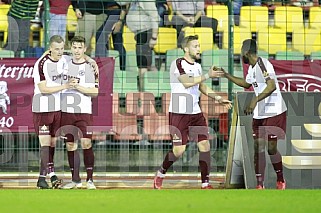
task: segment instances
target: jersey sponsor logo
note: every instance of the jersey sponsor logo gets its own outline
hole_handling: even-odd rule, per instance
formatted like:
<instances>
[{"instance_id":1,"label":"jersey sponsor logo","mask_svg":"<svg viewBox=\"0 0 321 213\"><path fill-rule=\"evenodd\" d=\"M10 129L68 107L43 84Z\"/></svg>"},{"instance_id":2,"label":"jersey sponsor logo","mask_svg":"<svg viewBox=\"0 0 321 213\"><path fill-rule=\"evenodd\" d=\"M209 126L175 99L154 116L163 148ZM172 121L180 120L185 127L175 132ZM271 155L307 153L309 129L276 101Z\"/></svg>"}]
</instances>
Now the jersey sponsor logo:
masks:
<instances>
[{"instance_id":1,"label":"jersey sponsor logo","mask_svg":"<svg viewBox=\"0 0 321 213\"><path fill-rule=\"evenodd\" d=\"M63 80L68 81L69 79L74 78L78 80L79 83L80 78L75 76L64 74L63 75Z\"/></svg>"},{"instance_id":2,"label":"jersey sponsor logo","mask_svg":"<svg viewBox=\"0 0 321 213\"><path fill-rule=\"evenodd\" d=\"M72 78L74 78L78 80L79 82L80 78L78 77L76 77L71 75L63 74L58 74L60 75L56 75L52 76L52 81L59 81L61 79L65 81L67 81Z\"/></svg>"}]
</instances>

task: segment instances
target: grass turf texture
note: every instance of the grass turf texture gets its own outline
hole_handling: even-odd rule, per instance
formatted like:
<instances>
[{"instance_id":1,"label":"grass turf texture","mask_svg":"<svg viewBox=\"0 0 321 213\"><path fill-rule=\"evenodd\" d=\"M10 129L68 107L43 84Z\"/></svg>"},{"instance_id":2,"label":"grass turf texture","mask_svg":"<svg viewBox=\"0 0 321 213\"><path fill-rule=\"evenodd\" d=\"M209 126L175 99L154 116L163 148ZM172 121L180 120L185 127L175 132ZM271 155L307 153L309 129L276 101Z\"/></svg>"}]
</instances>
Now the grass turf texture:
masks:
<instances>
[{"instance_id":1,"label":"grass turf texture","mask_svg":"<svg viewBox=\"0 0 321 213\"><path fill-rule=\"evenodd\" d=\"M141 212L194 212L275 212L321 212L321 190L287 190L283 191L271 190L176 190L121 189L101 190L90 191L86 190L18 190L4 189L0 191L0 206L1 212L21 212L25 213L46 212L75 212L79 213L84 212L122 212L126 213Z\"/></svg>"}]
</instances>

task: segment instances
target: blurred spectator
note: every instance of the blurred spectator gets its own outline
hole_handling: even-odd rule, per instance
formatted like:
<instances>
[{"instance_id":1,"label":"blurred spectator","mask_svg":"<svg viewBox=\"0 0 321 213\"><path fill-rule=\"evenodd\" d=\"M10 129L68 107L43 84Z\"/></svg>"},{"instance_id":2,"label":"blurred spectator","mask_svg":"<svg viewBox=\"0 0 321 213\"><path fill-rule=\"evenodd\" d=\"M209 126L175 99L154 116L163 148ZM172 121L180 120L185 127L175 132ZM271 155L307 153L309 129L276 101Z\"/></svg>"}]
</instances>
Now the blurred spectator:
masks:
<instances>
[{"instance_id":1,"label":"blurred spectator","mask_svg":"<svg viewBox=\"0 0 321 213\"><path fill-rule=\"evenodd\" d=\"M71 0L75 5L74 9L76 13L76 15L78 19L78 27L76 32L76 36L80 35L81 36L85 37L87 50L86 51L86 55L91 55L92 51L91 42L92 37L96 36L96 33L98 29L102 26L107 17L107 16L104 12L104 4L102 0L97 1L75 0Z\"/></svg>"},{"instance_id":2,"label":"blurred spectator","mask_svg":"<svg viewBox=\"0 0 321 213\"><path fill-rule=\"evenodd\" d=\"M30 20L34 19L38 8L39 0L27 0L29 1L21 0L12 1L10 9L8 13L8 39L6 44L4 48L7 50L11 50L15 52L15 57L21 57L21 51L28 51L29 44L30 24Z\"/></svg>"},{"instance_id":3,"label":"blurred spectator","mask_svg":"<svg viewBox=\"0 0 321 213\"><path fill-rule=\"evenodd\" d=\"M65 39L66 37L66 33L67 15L68 9L71 2L70 0L49 0L50 11L49 12L49 38L50 38L54 35L59 35L63 38Z\"/></svg>"},{"instance_id":4,"label":"blurred spectator","mask_svg":"<svg viewBox=\"0 0 321 213\"><path fill-rule=\"evenodd\" d=\"M108 17L105 21L100 27L97 31L96 36L96 42L95 57L103 57L107 56L107 51L109 48L109 37L112 36L113 45L115 50L119 51L120 63L120 69L125 71L126 67L126 51L123 44L123 29L125 21L126 11L127 2L122 3L122 2L117 3L117 1L111 0L107 2L104 2L105 12Z\"/></svg>"},{"instance_id":5,"label":"blurred spectator","mask_svg":"<svg viewBox=\"0 0 321 213\"><path fill-rule=\"evenodd\" d=\"M136 59L138 67L139 75L139 91L144 91L143 79L143 75L148 69L152 63L152 52L157 40L158 32L159 18L155 2L155 0L137 0L131 2L127 15L126 20L127 25L130 30L135 34L136 46Z\"/></svg>"},{"instance_id":6,"label":"blurred spectator","mask_svg":"<svg viewBox=\"0 0 321 213\"><path fill-rule=\"evenodd\" d=\"M246 6L261 6L261 0L244 0L246 1L240 0L234 0L233 4L234 8L233 7L234 11L234 15L240 15L240 10L243 5Z\"/></svg>"},{"instance_id":7,"label":"blurred spectator","mask_svg":"<svg viewBox=\"0 0 321 213\"><path fill-rule=\"evenodd\" d=\"M184 1L180 0L173 0L172 3L174 15L171 22L174 28L176 28L177 32L178 40L178 46L180 46L181 42L182 41L184 37L184 32L180 30L183 30L181 29L188 26L191 27L208 27L213 29L213 33L215 34L217 30L217 26L218 22L216 19L205 16L204 5L204 0L188 0Z\"/></svg>"},{"instance_id":8,"label":"blurred spectator","mask_svg":"<svg viewBox=\"0 0 321 213\"><path fill-rule=\"evenodd\" d=\"M73 2L77 3L74 8L78 19L78 28L75 34L85 37L87 46L86 55L93 55L91 44L92 37L97 38L95 47L97 56L107 56L108 38L111 32L112 27L111 29L110 25L113 26L117 20L113 22L115 19L115 15L119 17L120 12L122 8L113 0L106 1L100 0L96 1L76 0L72 0L72 4ZM114 49L118 51L120 55L120 65L123 70L126 65L125 62L126 54L125 50L123 46L122 33L120 29L119 33L115 31L113 35ZM110 20L109 22L107 18L109 16ZM101 32L106 31L103 33ZM125 1L128 2L128 0Z\"/></svg>"},{"instance_id":9,"label":"blurred spectator","mask_svg":"<svg viewBox=\"0 0 321 213\"><path fill-rule=\"evenodd\" d=\"M246 1L240 0L234 0L233 2L233 6L234 18L235 16L234 20L236 25L239 25L239 19L240 11L242 6L250 6L248 5L257 6L261 6L261 0L244 0Z\"/></svg>"},{"instance_id":10,"label":"blurred spectator","mask_svg":"<svg viewBox=\"0 0 321 213\"><path fill-rule=\"evenodd\" d=\"M159 17L160 17L159 27L163 27L165 25L166 21L168 18L169 12L169 8L167 4L167 0L156 0L156 5Z\"/></svg>"},{"instance_id":11,"label":"blurred spectator","mask_svg":"<svg viewBox=\"0 0 321 213\"><path fill-rule=\"evenodd\" d=\"M11 4L11 1L13 0L0 0L0 4Z\"/></svg>"},{"instance_id":12,"label":"blurred spectator","mask_svg":"<svg viewBox=\"0 0 321 213\"><path fill-rule=\"evenodd\" d=\"M292 0L291 3L292 1L292 5L296 6L311 7L311 6L318 5L318 0Z\"/></svg>"}]
</instances>

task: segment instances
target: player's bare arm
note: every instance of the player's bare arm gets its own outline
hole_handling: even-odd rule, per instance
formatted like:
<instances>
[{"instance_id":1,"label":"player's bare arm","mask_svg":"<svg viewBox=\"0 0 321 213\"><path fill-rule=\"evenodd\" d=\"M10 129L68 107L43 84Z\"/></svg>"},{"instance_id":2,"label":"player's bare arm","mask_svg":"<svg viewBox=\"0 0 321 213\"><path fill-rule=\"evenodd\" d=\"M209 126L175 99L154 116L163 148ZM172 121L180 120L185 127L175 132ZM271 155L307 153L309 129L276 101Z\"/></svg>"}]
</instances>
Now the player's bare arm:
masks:
<instances>
[{"instance_id":1,"label":"player's bare arm","mask_svg":"<svg viewBox=\"0 0 321 213\"><path fill-rule=\"evenodd\" d=\"M90 64L93 69L93 70L97 75L99 73L99 69L96 61L90 57L86 55L84 55L84 59Z\"/></svg>"},{"instance_id":2,"label":"player's bare arm","mask_svg":"<svg viewBox=\"0 0 321 213\"><path fill-rule=\"evenodd\" d=\"M82 85L77 84L73 87L76 89L80 92L84 94L85 95L93 97L97 97L99 92L98 88L94 87L89 87L91 88L80 86Z\"/></svg>"},{"instance_id":3,"label":"player's bare arm","mask_svg":"<svg viewBox=\"0 0 321 213\"><path fill-rule=\"evenodd\" d=\"M264 99L269 96L274 92L276 88L275 81L272 79L270 79L266 81L267 86L263 91L263 92L253 98L248 106L245 108L244 112L246 115L251 114L252 114L258 102Z\"/></svg>"},{"instance_id":4,"label":"player's bare arm","mask_svg":"<svg viewBox=\"0 0 321 213\"><path fill-rule=\"evenodd\" d=\"M214 67L214 71L218 74L217 75L221 77L221 76L225 77L229 80L236 84L237 85L247 89L251 87L251 84L248 84L245 80L245 79L234 76L225 71L223 68L220 68Z\"/></svg>"},{"instance_id":5,"label":"player's bare arm","mask_svg":"<svg viewBox=\"0 0 321 213\"><path fill-rule=\"evenodd\" d=\"M47 81L41 81L38 85L38 87L41 93L44 94L52 94L63 90L66 89L72 88L72 87L69 83L57 86L49 87L47 85Z\"/></svg>"},{"instance_id":6,"label":"player's bare arm","mask_svg":"<svg viewBox=\"0 0 321 213\"><path fill-rule=\"evenodd\" d=\"M179 76L178 79L184 86L186 88L188 88L196 85L201 83L206 80L210 78L214 78L219 77L220 73L214 71L213 68L215 66L213 66L209 69L208 73L201 75L202 76L193 77L186 74L182 75Z\"/></svg>"},{"instance_id":7,"label":"player's bare arm","mask_svg":"<svg viewBox=\"0 0 321 213\"><path fill-rule=\"evenodd\" d=\"M230 109L232 108L232 104L230 100L224 99L219 95L213 91L213 90L203 83L201 83L199 89L202 93L214 99L219 103L225 107L226 109Z\"/></svg>"}]
</instances>

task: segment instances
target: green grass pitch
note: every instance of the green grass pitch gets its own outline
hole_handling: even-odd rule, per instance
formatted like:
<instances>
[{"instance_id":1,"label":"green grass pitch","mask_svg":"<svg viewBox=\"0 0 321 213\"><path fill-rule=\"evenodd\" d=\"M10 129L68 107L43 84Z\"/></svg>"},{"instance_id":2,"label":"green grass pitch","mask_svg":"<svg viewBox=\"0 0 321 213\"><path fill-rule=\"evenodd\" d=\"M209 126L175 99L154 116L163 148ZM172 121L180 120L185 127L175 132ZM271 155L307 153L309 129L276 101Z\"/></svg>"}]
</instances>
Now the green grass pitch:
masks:
<instances>
[{"instance_id":1,"label":"green grass pitch","mask_svg":"<svg viewBox=\"0 0 321 213\"><path fill-rule=\"evenodd\" d=\"M0 206L1 212L19 212L24 213L51 212L55 213L70 212L75 212L79 213L84 212L88 213L107 212L120 212L124 213L145 212L151 213L158 212L164 213L191 212L195 213L202 212L234 212L238 213L245 212L310 212L321 212L321 190L287 190L283 191L271 190L204 190L194 189L178 190L174 189L166 190L132 189L125 189L95 190L91 191L85 190L22 190L2 189L0 192Z\"/></svg>"}]
</instances>

